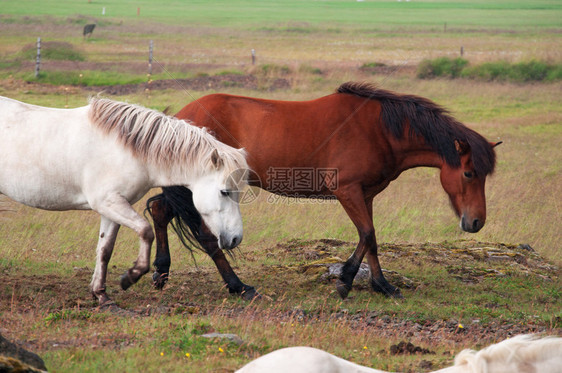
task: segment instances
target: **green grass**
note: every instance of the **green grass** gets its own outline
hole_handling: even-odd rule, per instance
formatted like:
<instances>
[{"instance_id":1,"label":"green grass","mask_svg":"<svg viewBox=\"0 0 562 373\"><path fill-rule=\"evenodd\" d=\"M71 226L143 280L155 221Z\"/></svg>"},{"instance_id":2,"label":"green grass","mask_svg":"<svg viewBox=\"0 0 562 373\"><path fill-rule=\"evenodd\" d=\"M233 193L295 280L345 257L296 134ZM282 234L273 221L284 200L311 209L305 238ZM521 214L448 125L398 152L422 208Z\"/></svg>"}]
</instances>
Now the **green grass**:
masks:
<instances>
[{"instance_id":1,"label":"green grass","mask_svg":"<svg viewBox=\"0 0 562 373\"><path fill-rule=\"evenodd\" d=\"M137 74L129 74L117 72L105 71L42 71L37 78L33 75L29 75L24 79L29 82L33 82L44 83L58 86L61 85L84 86L97 86L112 85L135 84L143 83L147 82L146 74L145 76Z\"/></svg>"},{"instance_id":2,"label":"green grass","mask_svg":"<svg viewBox=\"0 0 562 373\"><path fill-rule=\"evenodd\" d=\"M538 81L551 81L562 80L562 64L551 64L541 61L520 62L512 64L504 61L486 63L476 66L467 68L461 72L461 76L465 77L485 80L489 81L493 80L504 81L527 82Z\"/></svg>"},{"instance_id":3,"label":"green grass","mask_svg":"<svg viewBox=\"0 0 562 373\"><path fill-rule=\"evenodd\" d=\"M537 261L535 254L516 251L517 244L528 244L549 261L561 265L560 222L562 112L560 102L561 82L548 76L558 76L561 3L549 1L320 1L142 2L110 4L48 0L40 2L3 2L0 30L0 95L35 104L56 107L81 107L95 91L80 87L146 81L148 40L154 40L156 62L166 70L153 75L152 79L207 77L224 74L253 74L260 79L288 79L292 88L276 91L225 86L219 92L286 100L308 100L332 93L344 80L372 81L384 88L428 97L450 110L456 118L495 142L499 139L497 172L487 180L487 223L478 234L461 233L435 169L418 169L405 172L374 200L374 221L383 269L397 272L386 276L397 285L403 276L412 281L415 288L401 287L406 299L400 302L374 294L366 283L356 282L348 300L339 300L332 280L321 280L322 269L306 270L319 250L346 260L358 240L356 229L339 204L290 199L271 201L265 192L252 204L242 206L245 239L231 264L244 282L256 286L265 298L252 304L229 296L210 258L195 252L196 264L171 233L172 277L164 292L154 290L148 275L126 292L119 290L119 278L138 254L138 237L129 229L121 228L108 273L108 294L133 315L99 312L87 289L94 265L99 219L94 212L47 212L19 206L0 196L0 316L7 326L2 335L28 344L45 359L51 371L233 371L250 360L275 349L295 345L312 345L361 364L391 371L430 371L452 364L451 351L483 347L480 335L528 326L559 334L562 304L559 270ZM499 63L504 79L417 79L413 70L422 60L456 56L462 44L470 68ZM175 113L189 102L215 90L166 89L109 97ZM78 51L80 59L59 52L46 60L39 82L33 79L33 45L38 35L46 42L66 43L62 49ZM389 356L389 346L403 340L431 349L437 355ZM399 325L437 325L443 333L438 339L426 339L423 334L405 335ZM221 340L206 340L202 332L237 333L246 343L241 347ZM479 249L514 253L519 262L486 260ZM81 26L97 19L97 26L91 39L82 41ZM320 250L315 246L320 238L337 238L347 242ZM513 80L510 74L544 77L542 81ZM378 328L385 320L398 323L392 331ZM250 49L257 51L257 65L251 65ZM433 362L433 368L420 368L421 360ZM544 76L544 64L555 68Z\"/></svg>"},{"instance_id":4,"label":"green grass","mask_svg":"<svg viewBox=\"0 0 562 373\"><path fill-rule=\"evenodd\" d=\"M41 42L41 58L48 60L82 61L86 60L84 54L76 48L73 44L65 42ZM15 56L17 60L22 59L35 61L37 54L37 47L35 43L24 47L19 54Z\"/></svg>"},{"instance_id":5,"label":"green grass","mask_svg":"<svg viewBox=\"0 0 562 373\"><path fill-rule=\"evenodd\" d=\"M263 250L252 250L237 262L236 271L246 280L258 285L265 298L252 304L227 296L211 263L198 253L199 269L195 271L182 263L176 263L171 282L163 293L152 289L148 279L144 279L126 292L115 291L116 275L124 270L120 267L110 272L108 289L121 306L136 313L122 315L97 311L84 294L90 271L84 271L62 276L53 271L50 276L38 277L33 274L2 268L8 280L0 291L0 300L10 302L0 309L0 316L9 321L19 339L34 342L50 368L59 371L123 371L164 369L170 371L227 369L234 370L250 359L279 348L295 345L315 346L362 364L399 371L407 371L407 366L428 359L440 367L451 361L441 353L451 350L452 346L422 343L438 354L406 357L390 357L384 350L404 337L396 336L381 338L376 327L363 324L368 320L373 323L395 322L452 328L451 332L439 331L456 339L459 333L471 334L475 327L501 330L511 324L560 328L562 288L553 271L534 264L537 255L504 247L501 252L509 252L527 261L488 262L484 252L500 248L465 242L405 246L381 245L381 258L386 269L395 270L413 281L416 289L402 288L406 299L398 301L374 294L361 282L356 282L351 298L343 301L336 296L334 284L302 270L312 261L304 259L304 253L317 250L344 255L353 248L351 242L326 248L314 240L295 240ZM239 346L227 340L202 338L208 332L235 333L246 342ZM272 260L264 267L264 257ZM175 259L181 256L173 252Z\"/></svg>"},{"instance_id":6,"label":"green grass","mask_svg":"<svg viewBox=\"0 0 562 373\"><path fill-rule=\"evenodd\" d=\"M534 60L527 62L510 63L505 61L488 62L473 66L469 66L469 61L462 58L457 58L453 59L446 57L441 57L431 60L427 59L422 61L417 69L417 78L426 79L441 77L450 78L456 78L460 77L490 81L503 81L522 82L545 81L549 82L562 80L562 64L555 64Z\"/></svg>"},{"instance_id":7,"label":"green grass","mask_svg":"<svg viewBox=\"0 0 562 373\"><path fill-rule=\"evenodd\" d=\"M284 2L247 0L226 1L222 0L212 2L200 1L183 2L178 0L162 2L152 1L121 1L117 3L107 4L92 2L59 1L49 0L38 3L30 0L23 0L16 2L3 2L3 14L6 22L14 22L14 16L45 15L60 17L70 17L78 14L98 19L109 18L137 19L142 20L147 19L163 21L176 24L194 23L211 25L217 27L233 26L240 27L273 26L273 30L291 32L309 32L311 27L330 21L332 26L336 25L375 29L383 29L390 26L408 28L416 27L431 28L442 30L445 22L450 29L456 27L471 28L509 28L522 29L532 27L551 28L560 26L561 3L545 0L532 2L520 0L516 1L417 1L407 2L385 1L369 1L361 2L334 0L328 0L317 2L294 0ZM107 9L105 17L101 15L103 6ZM136 16L140 7L140 16Z\"/></svg>"},{"instance_id":8,"label":"green grass","mask_svg":"<svg viewBox=\"0 0 562 373\"><path fill-rule=\"evenodd\" d=\"M425 60L420 63L417 70L417 77L423 79L439 77L457 78L468 63L467 59L459 58L451 59L446 57L442 57L432 60Z\"/></svg>"}]
</instances>

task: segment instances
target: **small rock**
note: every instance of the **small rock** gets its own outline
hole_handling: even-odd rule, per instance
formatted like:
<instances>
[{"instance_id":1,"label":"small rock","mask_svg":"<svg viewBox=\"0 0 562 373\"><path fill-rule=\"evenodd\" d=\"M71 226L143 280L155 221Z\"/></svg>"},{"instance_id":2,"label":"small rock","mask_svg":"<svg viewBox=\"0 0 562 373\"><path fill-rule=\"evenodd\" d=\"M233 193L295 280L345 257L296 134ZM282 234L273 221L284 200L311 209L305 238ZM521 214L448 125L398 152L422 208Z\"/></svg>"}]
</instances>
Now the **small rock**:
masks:
<instances>
[{"instance_id":1,"label":"small rock","mask_svg":"<svg viewBox=\"0 0 562 373\"><path fill-rule=\"evenodd\" d=\"M0 334L0 355L1 355L7 358L5 363L8 364L12 360L18 361L25 364L37 369L45 371L47 370L43 359L36 354L27 350L16 344L9 341Z\"/></svg>"},{"instance_id":2,"label":"small rock","mask_svg":"<svg viewBox=\"0 0 562 373\"><path fill-rule=\"evenodd\" d=\"M535 252L535 250L528 244L521 244L517 246L517 249L533 252Z\"/></svg>"},{"instance_id":3,"label":"small rock","mask_svg":"<svg viewBox=\"0 0 562 373\"><path fill-rule=\"evenodd\" d=\"M206 338L212 339L216 338L221 339L226 339L238 345L242 345L244 342L238 335L234 334L226 333L227 334L217 333L209 333L201 335L201 337Z\"/></svg>"},{"instance_id":4,"label":"small rock","mask_svg":"<svg viewBox=\"0 0 562 373\"><path fill-rule=\"evenodd\" d=\"M332 278L339 278L344 264L341 263L328 264L328 272L322 276L323 280L325 278L331 279ZM362 263L354 279L354 281L358 282L363 281L368 281L371 277L369 268L366 263Z\"/></svg>"}]
</instances>

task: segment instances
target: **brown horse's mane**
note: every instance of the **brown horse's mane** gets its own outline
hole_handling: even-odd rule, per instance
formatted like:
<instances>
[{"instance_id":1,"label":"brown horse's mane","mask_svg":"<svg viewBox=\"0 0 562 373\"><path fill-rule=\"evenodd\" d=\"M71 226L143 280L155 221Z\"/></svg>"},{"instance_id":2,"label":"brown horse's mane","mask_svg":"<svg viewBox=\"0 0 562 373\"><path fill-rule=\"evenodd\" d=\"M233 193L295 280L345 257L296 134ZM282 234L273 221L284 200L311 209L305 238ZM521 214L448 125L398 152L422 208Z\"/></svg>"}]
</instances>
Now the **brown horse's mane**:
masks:
<instances>
[{"instance_id":1,"label":"brown horse's mane","mask_svg":"<svg viewBox=\"0 0 562 373\"><path fill-rule=\"evenodd\" d=\"M399 139L403 137L404 127L408 122L410 136L421 136L429 146L448 164L452 167L460 167L460 157L455 145L455 140L469 145L472 152L472 160L476 174L485 175L494 172L495 162L495 152L490 144L486 139L453 118L447 110L428 99L413 95L404 95L381 89L369 83L346 82L337 89L336 93L350 94L379 101L381 105L381 112L382 120L393 135Z\"/></svg>"}]
</instances>

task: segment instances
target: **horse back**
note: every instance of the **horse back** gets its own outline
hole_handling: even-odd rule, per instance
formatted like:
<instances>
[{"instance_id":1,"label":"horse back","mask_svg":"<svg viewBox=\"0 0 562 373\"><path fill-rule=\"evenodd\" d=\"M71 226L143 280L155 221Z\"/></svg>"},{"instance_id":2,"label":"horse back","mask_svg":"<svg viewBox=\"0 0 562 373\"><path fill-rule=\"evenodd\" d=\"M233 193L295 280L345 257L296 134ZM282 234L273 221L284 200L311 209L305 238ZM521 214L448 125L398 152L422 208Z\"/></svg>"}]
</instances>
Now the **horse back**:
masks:
<instances>
[{"instance_id":1,"label":"horse back","mask_svg":"<svg viewBox=\"0 0 562 373\"><path fill-rule=\"evenodd\" d=\"M131 178L126 171L139 166L132 154L115 146L115 140L94 129L90 124L88 118L88 106L72 109L59 109L36 106L9 99L0 98L0 128L3 144L0 148L0 193L28 206L51 210L90 209L87 194L98 185L108 179L115 179L119 177L125 182L132 184ZM136 194L141 193L134 190L128 194Z\"/></svg>"},{"instance_id":2,"label":"horse back","mask_svg":"<svg viewBox=\"0 0 562 373\"><path fill-rule=\"evenodd\" d=\"M377 123L380 116L380 104L376 101L366 101L350 95L334 94L309 101L286 101L270 100L223 94L211 94L189 104L176 114L178 118L192 120L195 125L208 128L221 141L231 146L246 149L250 166L264 181L267 177L267 171L273 168L324 168L337 169L343 172L339 177L357 180L361 178L373 178L372 172L377 173L381 165L390 166L393 158L389 156L390 146L385 128Z\"/></svg>"}]
</instances>

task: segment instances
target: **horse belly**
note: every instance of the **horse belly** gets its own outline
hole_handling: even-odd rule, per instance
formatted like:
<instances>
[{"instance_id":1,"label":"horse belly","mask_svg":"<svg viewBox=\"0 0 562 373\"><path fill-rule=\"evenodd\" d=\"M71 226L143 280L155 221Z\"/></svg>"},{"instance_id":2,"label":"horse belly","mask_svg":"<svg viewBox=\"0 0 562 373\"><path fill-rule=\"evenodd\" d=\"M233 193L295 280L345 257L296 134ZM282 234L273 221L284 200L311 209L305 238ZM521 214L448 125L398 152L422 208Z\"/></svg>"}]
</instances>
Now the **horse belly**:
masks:
<instances>
[{"instance_id":1,"label":"horse belly","mask_svg":"<svg viewBox=\"0 0 562 373\"><path fill-rule=\"evenodd\" d=\"M39 169L29 169L25 172L15 172L7 174L4 167L0 172L0 192L17 202L21 203L28 206L48 210L56 210L60 211L74 209L88 209L90 208L86 199L78 187L69 182L69 178L51 178Z\"/></svg>"},{"instance_id":2,"label":"horse belly","mask_svg":"<svg viewBox=\"0 0 562 373\"><path fill-rule=\"evenodd\" d=\"M88 205L86 200L80 192L79 180L73 160L69 153L68 149L74 148L72 136L76 137L77 128L85 116L85 109L73 109L64 112L34 108L27 110L20 108L21 104L16 104L9 102L5 104L7 112L19 113L19 116L14 115L8 115L0 120L0 130L2 134L2 146L0 146L0 192L18 202L33 207L50 210L87 209Z\"/></svg>"},{"instance_id":3,"label":"horse belly","mask_svg":"<svg viewBox=\"0 0 562 373\"><path fill-rule=\"evenodd\" d=\"M79 183L79 175L73 171L72 162L54 158L49 151L42 151L37 149L46 149L31 146L23 153L0 153L0 192L18 202L32 207L51 210L89 209L87 201L81 190Z\"/></svg>"}]
</instances>

